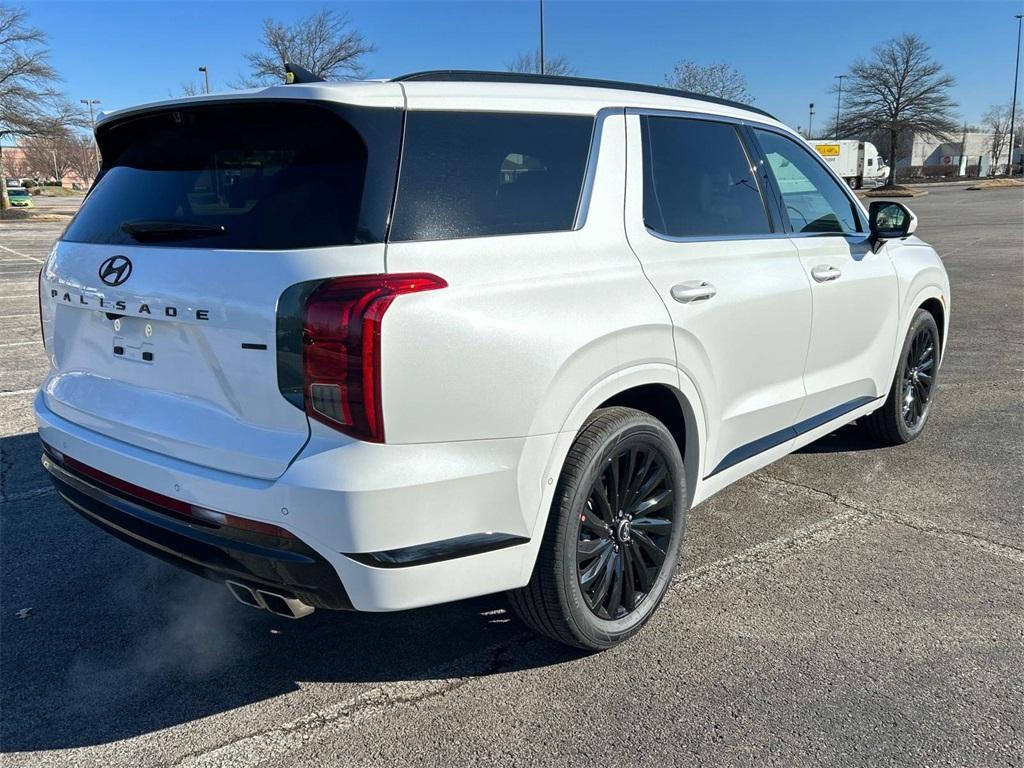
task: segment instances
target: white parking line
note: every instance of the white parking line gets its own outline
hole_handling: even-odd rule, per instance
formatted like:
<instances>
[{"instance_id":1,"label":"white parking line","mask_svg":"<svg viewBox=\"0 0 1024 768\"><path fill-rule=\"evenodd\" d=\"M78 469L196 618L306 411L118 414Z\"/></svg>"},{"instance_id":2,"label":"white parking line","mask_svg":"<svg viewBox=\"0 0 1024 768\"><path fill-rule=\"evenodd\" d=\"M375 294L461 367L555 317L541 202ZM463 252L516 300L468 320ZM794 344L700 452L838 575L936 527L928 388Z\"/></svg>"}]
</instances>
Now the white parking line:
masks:
<instances>
[{"instance_id":1,"label":"white parking line","mask_svg":"<svg viewBox=\"0 0 1024 768\"><path fill-rule=\"evenodd\" d=\"M3 397L21 395L31 393L35 393L38 388L31 388L27 389L16 390L12 391L0 392L0 397Z\"/></svg>"},{"instance_id":2,"label":"white parking line","mask_svg":"<svg viewBox=\"0 0 1024 768\"><path fill-rule=\"evenodd\" d=\"M20 252L6 246L0 245L0 249L16 255L30 260L41 264L45 262L45 259L42 259Z\"/></svg>"},{"instance_id":3,"label":"white parking line","mask_svg":"<svg viewBox=\"0 0 1024 768\"><path fill-rule=\"evenodd\" d=\"M38 317L38 311L33 313L16 314L4 315L0 315L0 320L10 318L36 317Z\"/></svg>"},{"instance_id":4,"label":"white parking line","mask_svg":"<svg viewBox=\"0 0 1024 768\"><path fill-rule=\"evenodd\" d=\"M18 294L10 295L4 295L0 294L0 300L7 299L34 298L38 297L38 292L33 292L31 293Z\"/></svg>"},{"instance_id":5,"label":"white parking line","mask_svg":"<svg viewBox=\"0 0 1024 768\"><path fill-rule=\"evenodd\" d=\"M14 347L19 346L23 346L33 344L41 344L40 340L33 340L29 341L25 341L0 344L0 348Z\"/></svg>"}]
</instances>

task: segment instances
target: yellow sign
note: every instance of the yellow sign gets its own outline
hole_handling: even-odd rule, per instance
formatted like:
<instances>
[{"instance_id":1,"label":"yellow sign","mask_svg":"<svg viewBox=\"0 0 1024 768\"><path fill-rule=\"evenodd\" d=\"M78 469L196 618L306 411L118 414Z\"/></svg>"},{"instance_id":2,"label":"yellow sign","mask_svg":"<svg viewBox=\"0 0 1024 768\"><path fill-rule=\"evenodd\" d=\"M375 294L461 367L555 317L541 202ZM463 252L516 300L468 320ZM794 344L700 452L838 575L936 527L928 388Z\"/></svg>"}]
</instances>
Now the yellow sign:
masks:
<instances>
[{"instance_id":1,"label":"yellow sign","mask_svg":"<svg viewBox=\"0 0 1024 768\"><path fill-rule=\"evenodd\" d=\"M840 155L840 145L836 144L819 144L814 146L819 154L824 157L836 157Z\"/></svg>"}]
</instances>

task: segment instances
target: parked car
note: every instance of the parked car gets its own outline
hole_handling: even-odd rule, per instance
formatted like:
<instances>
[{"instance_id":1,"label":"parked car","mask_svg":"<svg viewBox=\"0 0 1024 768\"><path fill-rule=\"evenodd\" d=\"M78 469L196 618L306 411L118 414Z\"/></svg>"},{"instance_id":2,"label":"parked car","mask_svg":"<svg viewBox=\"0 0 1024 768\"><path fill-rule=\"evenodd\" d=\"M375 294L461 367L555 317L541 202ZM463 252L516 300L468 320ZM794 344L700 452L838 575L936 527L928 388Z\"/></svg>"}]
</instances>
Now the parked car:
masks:
<instances>
[{"instance_id":1,"label":"parked car","mask_svg":"<svg viewBox=\"0 0 1024 768\"><path fill-rule=\"evenodd\" d=\"M7 190L8 199L13 207L32 207L34 205L28 190L23 187L8 187Z\"/></svg>"},{"instance_id":2,"label":"parked car","mask_svg":"<svg viewBox=\"0 0 1024 768\"><path fill-rule=\"evenodd\" d=\"M567 644L597 650L622 642L648 622L676 574L686 512L731 483L852 421L886 445L914 441L929 419L949 318L949 283L936 251L915 236L916 219L901 203L875 201L869 213L811 146L765 111L655 87L533 75L441 72L370 83L309 82L153 104L104 115L96 126L103 171L40 273L42 326L51 368L34 402L46 467L63 498L100 528L158 557L226 584L240 601L294 619L318 608L395 611L504 591L526 624Z\"/></svg>"}]
</instances>

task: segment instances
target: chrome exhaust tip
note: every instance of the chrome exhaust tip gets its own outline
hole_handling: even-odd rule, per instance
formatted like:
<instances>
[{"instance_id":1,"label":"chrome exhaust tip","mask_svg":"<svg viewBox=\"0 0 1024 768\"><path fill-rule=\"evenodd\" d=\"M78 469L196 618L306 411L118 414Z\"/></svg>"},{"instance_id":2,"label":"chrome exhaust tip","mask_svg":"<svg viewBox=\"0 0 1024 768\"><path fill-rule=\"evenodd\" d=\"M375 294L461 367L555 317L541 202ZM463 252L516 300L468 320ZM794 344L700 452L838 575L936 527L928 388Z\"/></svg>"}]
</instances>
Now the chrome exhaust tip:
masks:
<instances>
[{"instance_id":1,"label":"chrome exhaust tip","mask_svg":"<svg viewBox=\"0 0 1024 768\"><path fill-rule=\"evenodd\" d=\"M260 609L265 609L278 616L291 619L298 619L313 613L315 608L296 598L265 590L255 589L238 582L227 580L226 585L233 596L240 602L248 606Z\"/></svg>"},{"instance_id":2,"label":"chrome exhaust tip","mask_svg":"<svg viewBox=\"0 0 1024 768\"><path fill-rule=\"evenodd\" d=\"M263 608L263 606L252 589L246 585L229 580L225 582L227 587L233 596L240 602L251 607L258 608Z\"/></svg>"},{"instance_id":3,"label":"chrome exhaust tip","mask_svg":"<svg viewBox=\"0 0 1024 768\"><path fill-rule=\"evenodd\" d=\"M264 608L276 615L291 619L298 619L306 616L314 612L315 608L298 599L263 590L257 590L256 595Z\"/></svg>"}]
</instances>

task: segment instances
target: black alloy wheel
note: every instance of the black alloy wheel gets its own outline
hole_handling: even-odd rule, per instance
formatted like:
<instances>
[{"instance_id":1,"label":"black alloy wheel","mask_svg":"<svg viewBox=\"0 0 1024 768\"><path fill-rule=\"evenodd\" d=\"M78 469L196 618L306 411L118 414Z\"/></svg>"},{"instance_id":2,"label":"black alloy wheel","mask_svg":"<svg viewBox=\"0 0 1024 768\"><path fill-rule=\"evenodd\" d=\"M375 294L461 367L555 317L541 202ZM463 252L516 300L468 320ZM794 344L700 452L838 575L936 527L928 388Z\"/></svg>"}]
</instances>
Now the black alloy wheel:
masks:
<instances>
[{"instance_id":1,"label":"black alloy wheel","mask_svg":"<svg viewBox=\"0 0 1024 768\"><path fill-rule=\"evenodd\" d=\"M593 483L589 497L580 515L581 521L577 542L577 568L579 585L589 608L598 617L606 620L619 619L637 608L648 595L665 561L673 526L673 489L665 458L654 446L640 444L624 448L608 459L603 470Z\"/></svg>"},{"instance_id":2,"label":"black alloy wheel","mask_svg":"<svg viewBox=\"0 0 1024 768\"><path fill-rule=\"evenodd\" d=\"M917 438L922 432L929 417L935 397L941 354L941 338L935 317L927 310L918 309L911 321L898 361L897 368L885 401L877 410L858 420L857 424L882 444L891 445L905 444Z\"/></svg>"},{"instance_id":3,"label":"black alloy wheel","mask_svg":"<svg viewBox=\"0 0 1024 768\"><path fill-rule=\"evenodd\" d=\"M519 617L533 629L565 644L588 650L602 650L623 642L640 630L654 613L675 575L688 505L686 471L677 435L651 414L632 408L616 406L596 410L579 431L565 459L529 584L509 593L511 605Z\"/></svg>"},{"instance_id":4,"label":"black alloy wheel","mask_svg":"<svg viewBox=\"0 0 1024 768\"><path fill-rule=\"evenodd\" d=\"M912 338L903 369L903 380L902 417L907 427L914 430L925 417L930 401L936 363L936 341L931 327L923 324Z\"/></svg>"}]
</instances>

